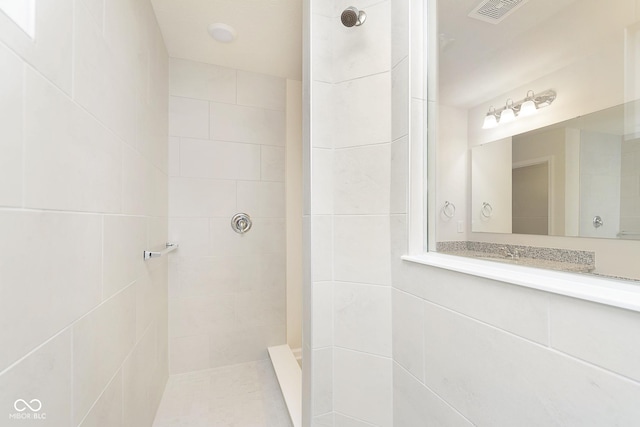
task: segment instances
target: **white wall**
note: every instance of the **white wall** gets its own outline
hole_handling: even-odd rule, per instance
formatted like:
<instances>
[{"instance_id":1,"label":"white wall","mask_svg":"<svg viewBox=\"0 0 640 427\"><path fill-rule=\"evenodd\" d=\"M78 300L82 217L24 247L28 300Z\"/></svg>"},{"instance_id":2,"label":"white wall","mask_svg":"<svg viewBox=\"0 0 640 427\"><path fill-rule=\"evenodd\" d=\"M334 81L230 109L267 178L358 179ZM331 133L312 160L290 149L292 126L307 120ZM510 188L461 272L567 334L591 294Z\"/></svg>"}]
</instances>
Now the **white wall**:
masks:
<instances>
[{"instance_id":1,"label":"white wall","mask_svg":"<svg viewBox=\"0 0 640 427\"><path fill-rule=\"evenodd\" d=\"M142 426L151 424L167 378L167 257L143 262L143 250L162 248L167 241L167 54L149 1L118 0L103 2L62 0L54 2L36 1L36 38L34 42L0 11L0 228L3 242L0 257L0 406L5 409L2 424L8 426L31 422L9 418L17 399L40 399L47 426Z\"/></svg>"},{"instance_id":2,"label":"white wall","mask_svg":"<svg viewBox=\"0 0 640 427\"><path fill-rule=\"evenodd\" d=\"M511 138L506 138L499 141L474 147L471 151L471 179L472 183L471 202L471 224L473 232L511 233L512 229L512 142Z\"/></svg>"},{"instance_id":3,"label":"white wall","mask_svg":"<svg viewBox=\"0 0 640 427\"><path fill-rule=\"evenodd\" d=\"M436 217L437 225L436 229L438 241L467 241L467 231L472 228L467 214L470 197L468 193L469 186L470 152L468 145L467 130L466 124L467 120L467 110L440 105L438 112L438 126L437 151L439 160L436 164L436 180L438 184L438 191L436 195ZM444 206L447 201L455 206L455 212L452 219L443 212ZM451 209L446 212L451 216Z\"/></svg>"},{"instance_id":4,"label":"white wall","mask_svg":"<svg viewBox=\"0 0 640 427\"><path fill-rule=\"evenodd\" d=\"M286 79L178 59L170 59L169 132L170 136L169 237L182 245L170 262L169 301L170 373L179 373L267 358L266 347L286 343L286 266L285 203ZM251 215L253 226L245 235L234 233L229 222L238 211Z\"/></svg>"},{"instance_id":5,"label":"white wall","mask_svg":"<svg viewBox=\"0 0 640 427\"><path fill-rule=\"evenodd\" d=\"M621 172L621 156L622 140L620 136L611 135L581 130L580 135L580 205L579 228L581 237L600 237L615 238L620 230L621 192L620 194ZM596 228L593 224L594 216L600 216L603 221L603 226Z\"/></svg>"}]
</instances>

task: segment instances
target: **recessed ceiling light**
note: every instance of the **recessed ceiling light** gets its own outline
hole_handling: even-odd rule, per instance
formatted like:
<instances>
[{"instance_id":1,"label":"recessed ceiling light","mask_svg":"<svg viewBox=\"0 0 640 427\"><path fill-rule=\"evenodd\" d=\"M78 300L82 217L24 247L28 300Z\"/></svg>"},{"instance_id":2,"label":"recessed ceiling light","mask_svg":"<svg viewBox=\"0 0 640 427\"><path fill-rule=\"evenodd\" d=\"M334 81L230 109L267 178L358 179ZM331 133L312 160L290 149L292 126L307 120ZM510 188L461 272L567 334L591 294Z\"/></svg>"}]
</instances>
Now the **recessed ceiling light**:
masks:
<instances>
[{"instance_id":1,"label":"recessed ceiling light","mask_svg":"<svg viewBox=\"0 0 640 427\"><path fill-rule=\"evenodd\" d=\"M235 40L236 36L236 32L234 28L226 24L220 23L214 23L207 26L208 32L212 38L220 42L229 43Z\"/></svg>"}]
</instances>

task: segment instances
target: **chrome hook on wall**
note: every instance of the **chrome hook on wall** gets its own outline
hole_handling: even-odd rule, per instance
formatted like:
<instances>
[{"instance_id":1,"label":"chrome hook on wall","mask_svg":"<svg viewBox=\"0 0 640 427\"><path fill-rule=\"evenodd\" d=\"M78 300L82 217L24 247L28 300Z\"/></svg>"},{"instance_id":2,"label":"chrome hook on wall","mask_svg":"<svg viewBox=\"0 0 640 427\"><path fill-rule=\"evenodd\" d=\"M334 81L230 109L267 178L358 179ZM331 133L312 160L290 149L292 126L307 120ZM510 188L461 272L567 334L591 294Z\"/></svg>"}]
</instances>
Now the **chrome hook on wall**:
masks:
<instances>
[{"instance_id":1,"label":"chrome hook on wall","mask_svg":"<svg viewBox=\"0 0 640 427\"><path fill-rule=\"evenodd\" d=\"M490 218L492 215L493 208L492 208L491 204L487 202L483 202L482 205L482 207L480 211L481 215L485 218Z\"/></svg>"},{"instance_id":2,"label":"chrome hook on wall","mask_svg":"<svg viewBox=\"0 0 640 427\"><path fill-rule=\"evenodd\" d=\"M232 217L231 222L231 226L234 231L239 234L244 234L250 230L252 226L252 222L249 215L245 213L237 213Z\"/></svg>"},{"instance_id":3,"label":"chrome hook on wall","mask_svg":"<svg viewBox=\"0 0 640 427\"><path fill-rule=\"evenodd\" d=\"M594 227L597 228L598 228L604 225L603 221L601 217L597 215L597 216L594 217L592 222Z\"/></svg>"},{"instance_id":4,"label":"chrome hook on wall","mask_svg":"<svg viewBox=\"0 0 640 427\"><path fill-rule=\"evenodd\" d=\"M444 216L450 219L454 217L455 216L456 208L454 204L448 201L445 201L445 203L442 209L442 214L443 212Z\"/></svg>"}]
</instances>

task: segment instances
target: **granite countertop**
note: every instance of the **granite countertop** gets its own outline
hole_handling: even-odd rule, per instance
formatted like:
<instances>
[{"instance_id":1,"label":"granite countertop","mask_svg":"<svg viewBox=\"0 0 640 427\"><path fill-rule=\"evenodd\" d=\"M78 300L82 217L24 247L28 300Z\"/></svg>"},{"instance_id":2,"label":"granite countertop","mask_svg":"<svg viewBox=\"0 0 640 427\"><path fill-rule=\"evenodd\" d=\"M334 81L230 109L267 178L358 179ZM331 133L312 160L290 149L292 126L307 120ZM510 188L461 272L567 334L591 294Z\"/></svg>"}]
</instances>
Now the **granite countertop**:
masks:
<instances>
[{"instance_id":1,"label":"granite countertop","mask_svg":"<svg viewBox=\"0 0 640 427\"><path fill-rule=\"evenodd\" d=\"M566 272L589 273L594 270L595 266L590 264L582 264L563 261L550 260L539 258L524 257L512 258L507 257L501 254L469 250L456 250L452 251L438 251L441 253L478 259L514 265L520 265L530 267L547 269Z\"/></svg>"}]
</instances>

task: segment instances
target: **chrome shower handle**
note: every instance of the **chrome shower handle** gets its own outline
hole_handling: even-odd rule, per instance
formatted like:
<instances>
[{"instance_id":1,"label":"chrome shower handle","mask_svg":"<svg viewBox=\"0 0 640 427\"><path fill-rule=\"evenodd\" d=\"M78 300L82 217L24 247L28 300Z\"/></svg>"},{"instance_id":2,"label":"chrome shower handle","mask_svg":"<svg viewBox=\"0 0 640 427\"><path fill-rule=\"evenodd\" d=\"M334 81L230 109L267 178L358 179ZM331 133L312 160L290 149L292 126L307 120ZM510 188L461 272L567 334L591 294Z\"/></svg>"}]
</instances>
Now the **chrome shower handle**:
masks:
<instances>
[{"instance_id":1,"label":"chrome shower handle","mask_svg":"<svg viewBox=\"0 0 640 427\"><path fill-rule=\"evenodd\" d=\"M244 234L250 230L252 226L252 221L249 215L245 213L237 213L232 217L231 222L231 226L234 231L239 234Z\"/></svg>"}]
</instances>

